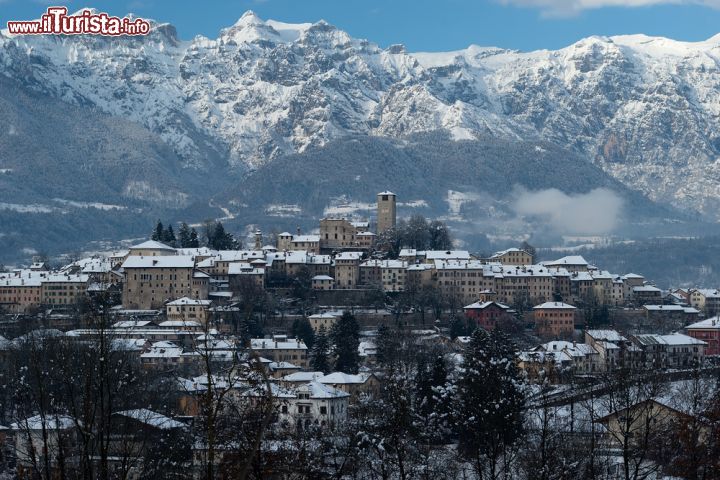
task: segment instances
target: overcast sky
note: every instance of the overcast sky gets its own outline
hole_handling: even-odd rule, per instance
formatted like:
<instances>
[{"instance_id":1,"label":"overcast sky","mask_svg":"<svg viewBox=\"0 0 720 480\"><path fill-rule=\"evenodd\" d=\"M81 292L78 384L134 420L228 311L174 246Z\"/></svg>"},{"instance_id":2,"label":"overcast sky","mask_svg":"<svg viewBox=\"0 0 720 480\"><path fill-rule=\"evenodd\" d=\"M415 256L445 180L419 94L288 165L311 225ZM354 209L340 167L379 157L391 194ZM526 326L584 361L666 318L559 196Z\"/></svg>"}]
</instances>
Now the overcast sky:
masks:
<instances>
[{"instance_id":1,"label":"overcast sky","mask_svg":"<svg viewBox=\"0 0 720 480\"><path fill-rule=\"evenodd\" d=\"M384 47L396 43L404 43L410 51L432 51L460 49L472 44L527 50L563 47L589 35L608 35L642 33L692 41L704 40L720 32L720 0L690 1L680 0L343 0L98 0L94 2L35 0L0 0L0 24L4 28L8 20L25 20L39 17L48 4L65 5L72 11L91 6L121 17L129 12L175 24L182 39L189 39L199 34L214 38L220 29L233 23L248 9L254 10L260 17L289 22L312 22L323 19L349 32L352 36L368 39Z\"/></svg>"}]
</instances>

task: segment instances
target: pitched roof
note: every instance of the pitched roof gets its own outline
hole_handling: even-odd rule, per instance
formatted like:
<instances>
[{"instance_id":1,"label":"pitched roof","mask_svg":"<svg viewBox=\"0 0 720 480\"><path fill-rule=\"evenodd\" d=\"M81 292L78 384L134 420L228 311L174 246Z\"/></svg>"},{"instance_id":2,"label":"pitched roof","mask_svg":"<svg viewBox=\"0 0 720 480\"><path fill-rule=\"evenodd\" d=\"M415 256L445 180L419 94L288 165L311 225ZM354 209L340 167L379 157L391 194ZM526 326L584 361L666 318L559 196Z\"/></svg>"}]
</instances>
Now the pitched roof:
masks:
<instances>
[{"instance_id":1,"label":"pitched roof","mask_svg":"<svg viewBox=\"0 0 720 480\"><path fill-rule=\"evenodd\" d=\"M179 428L183 428L187 425L183 423L161 414L144 408L116 412L113 414L130 418L162 430L167 430Z\"/></svg>"},{"instance_id":2,"label":"pitched roof","mask_svg":"<svg viewBox=\"0 0 720 480\"><path fill-rule=\"evenodd\" d=\"M535 309L570 309L575 310L577 307L561 302L545 302L532 308Z\"/></svg>"},{"instance_id":3,"label":"pitched roof","mask_svg":"<svg viewBox=\"0 0 720 480\"><path fill-rule=\"evenodd\" d=\"M122 268L126 269L131 268L194 268L194 257L190 256L177 256L173 255L163 256L145 256L133 255L128 257L122 265Z\"/></svg>"},{"instance_id":4,"label":"pitched roof","mask_svg":"<svg viewBox=\"0 0 720 480\"><path fill-rule=\"evenodd\" d=\"M686 330L699 329L703 329L720 330L720 316L714 316L692 324L685 327Z\"/></svg>"},{"instance_id":5,"label":"pitched roof","mask_svg":"<svg viewBox=\"0 0 720 480\"><path fill-rule=\"evenodd\" d=\"M174 248L166 244L156 241L152 240L148 240L139 244L134 245L128 248L131 250L158 250L175 251Z\"/></svg>"},{"instance_id":6,"label":"pitched roof","mask_svg":"<svg viewBox=\"0 0 720 480\"><path fill-rule=\"evenodd\" d=\"M318 379L318 382L326 384L362 384L366 382L370 375L365 373L360 373L355 375L351 374L347 374L343 372L333 372Z\"/></svg>"},{"instance_id":7,"label":"pitched roof","mask_svg":"<svg viewBox=\"0 0 720 480\"><path fill-rule=\"evenodd\" d=\"M198 306L208 306L213 302L210 300L206 300L194 299L187 297L183 297L178 299L177 299L167 303L166 305L171 306L191 305Z\"/></svg>"}]
</instances>

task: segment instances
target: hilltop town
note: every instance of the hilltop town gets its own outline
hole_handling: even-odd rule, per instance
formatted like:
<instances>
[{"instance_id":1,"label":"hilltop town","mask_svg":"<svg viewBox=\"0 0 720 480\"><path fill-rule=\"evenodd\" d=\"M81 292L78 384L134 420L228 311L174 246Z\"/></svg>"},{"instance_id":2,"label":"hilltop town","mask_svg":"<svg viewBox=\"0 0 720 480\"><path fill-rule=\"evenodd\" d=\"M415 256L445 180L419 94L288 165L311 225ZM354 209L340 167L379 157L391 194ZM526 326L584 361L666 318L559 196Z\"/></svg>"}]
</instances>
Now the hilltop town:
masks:
<instances>
[{"instance_id":1,"label":"hilltop town","mask_svg":"<svg viewBox=\"0 0 720 480\"><path fill-rule=\"evenodd\" d=\"M4 379L0 416L3 468L28 475L41 470L77 472L83 468L135 469L139 471L180 470L197 479L238 468L279 468L278 456L289 459L298 454L297 436L304 431L304 441L329 441L331 431L341 446L349 429L376 414L396 398L398 387L415 391L427 380L423 397L406 398L434 423L444 401L437 393L467 376L466 362L474 362L482 349L494 344L524 387L516 392L531 411L585 401L590 393L605 394L610 380L633 372L652 373L656 379L690 381L693 372L713 370L720 352L720 291L710 288L661 290L636 272L609 272L577 255L539 262L530 244L502 250L484 258L454 248L446 225L416 217L398 221L396 195L388 191L377 194L377 212L373 219L331 217L320 219L317 233L252 234L252 248L220 249L201 245L193 229L191 241L185 224L179 240L160 224L150 239L109 255L81 258L55 270L42 261L0 274L0 365ZM99 376L122 385L116 370L124 370L133 395L115 399L117 408L104 405L103 434L113 435L98 461L97 445L83 436L92 421L72 396L68 374L81 382ZM616 449L629 441L616 430L616 404L586 426L599 423L598 440ZM457 442L458 423L445 411L445 434L424 440L435 447ZM184 442L170 468L155 442ZM86 384L84 409L113 392ZM653 391L621 407L627 410L652 399L665 409L673 408ZM79 356L76 373L42 360ZM340 467L315 458L323 475ZM642 458L660 472L665 468L659 459ZM375 448L359 442L353 455ZM63 464L62 455L72 455L75 465ZM237 458L252 450L247 466ZM355 456L344 468L364 462ZM44 392L42 378L53 379ZM483 380L499 381L505 373ZM497 402L513 396L506 392Z\"/></svg>"}]
</instances>

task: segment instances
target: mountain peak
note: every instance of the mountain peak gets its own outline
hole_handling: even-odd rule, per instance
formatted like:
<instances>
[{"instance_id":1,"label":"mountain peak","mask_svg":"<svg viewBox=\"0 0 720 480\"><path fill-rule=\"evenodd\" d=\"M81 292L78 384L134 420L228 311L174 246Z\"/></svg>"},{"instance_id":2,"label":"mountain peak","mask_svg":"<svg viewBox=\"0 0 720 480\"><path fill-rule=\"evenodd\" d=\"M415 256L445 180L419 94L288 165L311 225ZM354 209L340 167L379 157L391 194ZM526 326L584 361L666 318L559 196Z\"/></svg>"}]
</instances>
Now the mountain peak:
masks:
<instances>
[{"instance_id":1,"label":"mountain peak","mask_svg":"<svg viewBox=\"0 0 720 480\"><path fill-rule=\"evenodd\" d=\"M263 25L266 23L252 10L247 10L233 26L239 26L244 27L254 25Z\"/></svg>"}]
</instances>

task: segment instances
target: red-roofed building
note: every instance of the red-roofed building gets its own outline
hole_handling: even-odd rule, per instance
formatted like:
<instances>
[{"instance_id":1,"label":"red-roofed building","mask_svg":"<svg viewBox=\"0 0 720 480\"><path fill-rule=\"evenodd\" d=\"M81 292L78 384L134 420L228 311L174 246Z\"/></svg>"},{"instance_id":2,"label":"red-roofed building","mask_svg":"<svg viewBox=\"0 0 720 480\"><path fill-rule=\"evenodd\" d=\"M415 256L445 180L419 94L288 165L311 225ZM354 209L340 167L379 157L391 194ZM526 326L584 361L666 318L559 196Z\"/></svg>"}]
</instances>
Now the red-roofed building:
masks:
<instances>
[{"instance_id":1,"label":"red-roofed building","mask_svg":"<svg viewBox=\"0 0 720 480\"><path fill-rule=\"evenodd\" d=\"M464 307L465 315L468 320L473 322L476 326L481 327L487 330L493 330L499 321L509 320L511 317L508 306L494 301L487 301L485 302L477 302Z\"/></svg>"}]
</instances>

